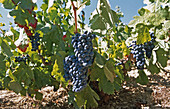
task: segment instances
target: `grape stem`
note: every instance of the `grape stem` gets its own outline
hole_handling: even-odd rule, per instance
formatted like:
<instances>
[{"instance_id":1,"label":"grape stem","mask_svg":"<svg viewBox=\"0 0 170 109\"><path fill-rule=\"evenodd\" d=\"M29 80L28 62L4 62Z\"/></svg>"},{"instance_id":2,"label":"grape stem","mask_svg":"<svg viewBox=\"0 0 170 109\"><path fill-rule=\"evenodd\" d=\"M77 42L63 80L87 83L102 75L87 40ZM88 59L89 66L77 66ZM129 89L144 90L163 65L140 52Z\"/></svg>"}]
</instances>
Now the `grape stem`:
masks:
<instances>
[{"instance_id":1,"label":"grape stem","mask_svg":"<svg viewBox=\"0 0 170 109\"><path fill-rule=\"evenodd\" d=\"M77 33L77 12L76 14L77 9L74 4L72 0L71 2L73 7L74 14L75 24L75 29L76 29L75 33Z\"/></svg>"}]
</instances>

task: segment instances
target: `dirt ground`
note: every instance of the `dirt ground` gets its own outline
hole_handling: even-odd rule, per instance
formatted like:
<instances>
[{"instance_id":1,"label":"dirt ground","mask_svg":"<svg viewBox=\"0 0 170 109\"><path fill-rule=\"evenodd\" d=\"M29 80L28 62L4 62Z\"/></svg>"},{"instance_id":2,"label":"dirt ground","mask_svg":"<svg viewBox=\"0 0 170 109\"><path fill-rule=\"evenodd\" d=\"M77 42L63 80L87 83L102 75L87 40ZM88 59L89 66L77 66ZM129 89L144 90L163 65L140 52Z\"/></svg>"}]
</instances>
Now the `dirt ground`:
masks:
<instances>
[{"instance_id":1,"label":"dirt ground","mask_svg":"<svg viewBox=\"0 0 170 109\"><path fill-rule=\"evenodd\" d=\"M96 109L170 109L170 61L168 61L168 67L165 68L166 72L162 70L159 74L151 75L147 71L147 75L149 75L149 84L145 85L141 85L136 83L134 77L137 75L135 71L129 72L129 76L131 76L130 81L124 83L122 88L119 92L115 92L114 94L107 97L107 95L105 98L101 98L102 100L103 101L99 101L99 107ZM17 109L47 109L73 109L72 105L68 104L68 97L67 90L61 87L56 91L55 92L53 87L46 87L41 90L43 94L43 100L41 101L36 100L27 96L21 96L11 91L5 90L0 90L0 109L5 109L3 108L10 109L8 108Z\"/></svg>"}]
</instances>

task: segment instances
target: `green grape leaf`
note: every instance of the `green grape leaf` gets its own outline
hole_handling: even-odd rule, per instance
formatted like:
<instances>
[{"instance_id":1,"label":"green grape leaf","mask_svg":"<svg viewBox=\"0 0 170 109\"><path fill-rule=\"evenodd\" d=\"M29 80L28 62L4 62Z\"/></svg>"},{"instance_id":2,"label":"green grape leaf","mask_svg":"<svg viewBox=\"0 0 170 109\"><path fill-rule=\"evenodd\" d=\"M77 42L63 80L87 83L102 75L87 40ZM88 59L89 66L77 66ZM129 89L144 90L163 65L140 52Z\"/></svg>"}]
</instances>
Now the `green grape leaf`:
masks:
<instances>
[{"instance_id":1,"label":"green grape leaf","mask_svg":"<svg viewBox=\"0 0 170 109\"><path fill-rule=\"evenodd\" d=\"M143 70L140 70L138 71L139 75L136 79L136 83L137 82L143 85L146 85L149 81L147 76Z\"/></svg>"},{"instance_id":2,"label":"green grape leaf","mask_svg":"<svg viewBox=\"0 0 170 109\"><path fill-rule=\"evenodd\" d=\"M35 18L31 16L30 17L29 13L27 19L30 25L31 22L32 24L36 23L36 22Z\"/></svg>"},{"instance_id":3,"label":"green grape leaf","mask_svg":"<svg viewBox=\"0 0 170 109\"><path fill-rule=\"evenodd\" d=\"M167 65L168 58L167 55L166 57L167 53L163 48L159 48L156 52L157 61L161 64L162 67L166 67Z\"/></svg>"},{"instance_id":4,"label":"green grape leaf","mask_svg":"<svg viewBox=\"0 0 170 109\"><path fill-rule=\"evenodd\" d=\"M94 81L98 80L99 82L99 89L103 91L105 93L109 94L113 94L114 92L115 87L117 91L119 88L118 86L120 86L116 83L118 83L117 79L112 83L109 81L108 80L105 74L104 73L104 68L100 68L96 65L95 64L91 71L91 76L90 74L91 81Z\"/></svg>"},{"instance_id":5,"label":"green grape leaf","mask_svg":"<svg viewBox=\"0 0 170 109\"><path fill-rule=\"evenodd\" d=\"M27 75L30 80L34 80L34 74L30 67L27 65L26 65L24 69L24 71Z\"/></svg>"},{"instance_id":6,"label":"green grape leaf","mask_svg":"<svg viewBox=\"0 0 170 109\"><path fill-rule=\"evenodd\" d=\"M99 87L100 90L103 90L103 92L109 94L113 94L114 92L114 87L115 89L114 84L107 80L107 78L104 74L103 72L101 75L100 73Z\"/></svg>"},{"instance_id":7,"label":"green grape leaf","mask_svg":"<svg viewBox=\"0 0 170 109\"><path fill-rule=\"evenodd\" d=\"M4 8L9 9L13 9L15 6L12 1L13 0L5 0L3 3Z\"/></svg>"},{"instance_id":8,"label":"green grape leaf","mask_svg":"<svg viewBox=\"0 0 170 109\"><path fill-rule=\"evenodd\" d=\"M145 14L145 10L146 9L142 8L138 10L139 15L142 16Z\"/></svg>"},{"instance_id":9,"label":"green grape leaf","mask_svg":"<svg viewBox=\"0 0 170 109\"><path fill-rule=\"evenodd\" d=\"M123 55L125 56L130 55L130 52L125 43L125 40L124 42L123 40L122 45L121 47L123 51Z\"/></svg>"},{"instance_id":10,"label":"green grape leaf","mask_svg":"<svg viewBox=\"0 0 170 109\"><path fill-rule=\"evenodd\" d=\"M11 31L14 35L14 40L16 41L19 37L20 33L17 31L12 27L10 29Z\"/></svg>"},{"instance_id":11,"label":"green grape leaf","mask_svg":"<svg viewBox=\"0 0 170 109\"><path fill-rule=\"evenodd\" d=\"M41 8L45 13L48 8L48 4L43 4L42 3Z\"/></svg>"},{"instance_id":12,"label":"green grape leaf","mask_svg":"<svg viewBox=\"0 0 170 109\"><path fill-rule=\"evenodd\" d=\"M22 86L17 82L10 82L9 85L9 89L14 91L14 92L18 93L22 90Z\"/></svg>"},{"instance_id":13,"label":"green grape leaf","mask_svg":"<svg viewBox=\"0 0 170 109\"><path fill-rule=\"evenodd\" d=\"M31 9L36 6L35 5L32 1L33 0L21 0L20 7L22 7L24 9L28 9L33 10Z\"/></svg>"},{"instance_id":14,"label":"green grape leaf","mask_svg":"<svg viewBox=\"0 0 170 109\"><path fill-rule=\"evenodd\" d=\"M3 49L4 53L8 55L9 57L13 56L13 55L10 49L11 49L7 43L5 41L5 39L4 41L1 37L0 40L2 41L1 44L1 48Z\"/></svg>"},{"instance_id":15,"label":"green grape leaf","mask_svg":"<svg viewBox=\"0 0 170 109\"><path fill-rule=\"evenodd\" d=\"M119 91L121 88L121 83L122 85L120 78L115 78L114 85L115 90Z\"/></svg>"},{"instance_id":16,"label":"green grape leaf","mask_svg":"<svg viewBox=\"0 0 170 109\"><path fill-rule=\"evenodd\" d=\"M0 54L0 72L1 70L4 71L6 66L5 63L7 62L4 61L5 57L4 55Z\"/></svg>"},{"instance_id":17,"label":"green grape leaf","mask_svg":"<svg viewBox=\"0 0 170 109\"><path fill-rule=\"evenodd\" d=\"M55 23L59 22L58 18L60 17L55 15L59 14L58 13L57 9L53 10L52 10L49 12L50 16L50 20L51 20L54 21L52 20L58 21ZM65 26L66 25L68 24L66 20L63 19L62 22Z\"/></svg>"},{"instance_id":18,"label":"green grape leaf","mask_svg":"<svg viewBox=\"0 0 170 109\"><path fill-rule=\"evenodd\" d=\"M131 20L128 25L130 27L134 27L139 23L143 23L143 19L142 16L134 16L134 18L133 16L134 20Z\"/></svg>"},{"instance_id":19,"label":"green grape leaf","mask_svg":"<svg viewBox=\"0 0 170 109\"><path fill-rule=\"evenodd\" d=\"M57 28L55 24L53 27L52 25L52 29L47 29L47 31L43 31L43 32L47 32L43 37L43 41L47 43L45 43L47 49L47 53L50 54L53 52L53 44L58 45L58 50L64 50L65 48L64 41L63 43L62 37L60 33L58 28Z\"/></svg>"},{"instance_id":20,"label":"green grape leaf","mask_svg":"<svg viewBox=\"0 0 170 109\"><path fill-rule=\"evenodd\" d=\"M53 66L53 71L51 73L52 76L56 74L57 73L59 73L59 68L58 67L57 60L56 60L54 65Z\"/></svg>"},{"instance_id":21,"label":"green grape leaf","mask_svg":"<svg viewBox=\"0 0 170 109\"><path fill-rule=\"evenodd\" d=\"M98 106L98 104L96 100L100 100L100 99L97 93L92 89L91 88L88 84L84 89L80 92L75 93L76 101L78 106L80 107L84 105L86 101L87 108L91 108L90 107L94 108Z\"/></svg>"},{"instance_id":22,"label":"green grape leaf","mask_svg":"<svg viewBox=\"0 0 170 109\"><path fill-rule=\"evenodd\" d=\"M118 67L117 66L114 70L114 73L118 75L121 80L124 80L123 74L121 69L120 71Z\"/></svg>"},{"instance_id":23,"label":"green grape leaf","mask_svg":"<svg viewBox=\"0 0 170 109\"><path fill-rule=\"evenodd\" d=\"M114 77L115 75L114 70L114 66L112 61L110 60L108 61L107 61L104 67L104 72L108 80L112 81L110 82L113 83L114 81Z\"/></svg>"},{"instance_id":24,"label":"green grape leaf","mask_svg":"<svg viewBox=\"0 0 170 109\"><path fill-rule=\"evenodd\" d=\"M96 37L93 41L92 39L93 47L98 47L98 41L97 43L98 38Z\"/></svg>"},{"instance_id":25,"label":"green grape leaf","mask_svg":"<svg viewBox=\"0 0 170 109\"><path fill-rule=\"evenodd\" d=\"M94 62L97 64L95 65L97 65L101 68L103 68L106 61L103 56L102 56L98 53L96 51L95 56Z\"/></svg>"},{"instance_id":26,"label":"green grape leaf","mask_svg":"<svg viewBox=\"0 0 170 109\"><path fill-rule=\"evenodd\" d=\"M36 94L35 97L37 100L42 100L43 96L43 94L39 92L34 93Z\"/></svg>"},{"instance_id":27,"label":"green grape leaf","mask_svg":"<svg viewBox=\"0 0 170 109\"><path fill-rule=\"evenodd\" d=\"M97 29L104 30L106 29L105 23L104 23L102 18L99 14L95 14L97 15L94 15L92 19L90 20L91 28L95 30Z\"/></svg>"},{"instance_id":28,"label":"green grape leaf","mask_svg":"<svg viewBox=\"0 0 170 109\"><path fill-rule=\"evenodd\" d=\"M12 79L8 76L6 77L4 77L4 81L3 86L6 88L10 88L8 87L11 80Z\"/></svg>"},{"instance_id":29,"label":"green grape leaf","mask_svg":"<svg viewBox=\"0 0 170 109\"><path fill-rule=\"evenodd\" d=\"M146 42L151 40L151 39L148 27L140 23L141 24L137 24L136 27L136 28L138 32L137 40L137 44L144 44Z\"/></svg>"},{"instance_id":30,"label":"green grape leaf","mask_svg":"<svg viewBox=\"0 0 170 109\"><path fill-rule=\"evenodd\" d=\"M63 61L65 57L67 54L65 51L58 51L58 54L56 56L57 62L59 69L60 72L64 72L64 68L63 70L64 67L64 65Z\"/></svg>"},{"instance_id":31,"label":"green grape leaf","mask_svg":"<svg viewBox=\"0 0 170 109\"><path fill-rule=\"evenodd\" d=\"M59 71L59 64L56 63L59 61L56 60L54 65L53 66L53 71L51 73L52 76L56 78L56 80L61 81L63 81L64 83L65 79L63 77L63 76L60 71L62 70L60 69Z\"/></svg>"},{"instance_id":32,"label":"green grape leaf","mask_svg":"<svg viewBox=\"0 0 170 109\"><path fill-rule=\"evenodd\" d=\"M25 19L28 17L27 14L26 14L20 9L16 10L13 10L9 12L10 16L16 16L16 18L14 19L16 23L19 23L21 25L26 25Z\"/></svg>"},{"instance_id":33,"label":"green grape leaf","mask_svg":"<svg viewBox=\"0 0 170 109\"><path fill-rule=\"evenodd\" d=\"M108 12L106 8L102 6L100 8L102 12L101 13L102 16L107 22L110 26L113 26L113 23L112 23Z\"/></svg>"},{"instance_id":34,"label":"green grape leaf","mask_svg":"<svg viewBox=\"0 0 170 109\"><path fill-rule=\"evenodd\" d=\"M26 91L23 87L22 90L21 89L20 93L22 96L26 96Z\"/></svg>"},{"instance_id":35,"label":"green grape leaf","mask_svg":"<svg viewBox=\"0 0 170 109\"><path fill-rule=\"evenodd\" d=\"M24 82L24 84L28 86L29 85L30 85L32 80L34 80L34 74L30 67L28 65L24 65L26 64L22 62L15 72L13 73L15 77L16 77L18 81L23 82Z\"/></svg>"},{"instance_id":36,"label":"green grape leaf","mask_svg":"<svg viewBox=\"0 0 170 109\"><path fill-rule=\"evenodd\" d=\"M39 55L37 54L39 53L34 52L30 52L29 55L30 55L32 60L37 61L41 60L40 59Z\"/></svg>"},{"instance_id":37,"label":"green grape leaf","mask_svg":"<svg viewBox=\"0 0 170 109\"><path fill-rule=\"evenodd\" d=\"M16 4L18 4L20 0L11 0Z\"/></svg>"},{"instance_id":38,"label":"green grape leaf","mask_svg":"<svg viewBox=\"0 0 170 109\"><path fill-rule=\"evenodd\" d=\"M100 9L102 5L104 7L105 7L107 11L105 12L109 13L109 16L111 17L109 17L112 22L115 23L113 22L118 22L119 20L119 19L115 11L112 10L110 4L108 0L101 0L100 3ZM106 17L106 19L107 19L107 18Z\"/></svg>"},{"instance_id":39,"label":"green grape leaf","mask_svg":"<svg viewBox=\"0 0 170 109\"><path fill-rule=\"evenodd\" d=\"M35 80L34 87L37 89L39 89L46 86L47 84L51 84L51 79L50 81L51 75L47 72L45 73L44 69L41 70L36 68L32 71L34 72L34 76Z\"/></svg>"},{"instance_id":40,"label":"green grape leaf","mask_svg":"<svg viewBox=\"0 0 170 109\"><path fill-rule=\"evenodd\" d=\"M95 64L94 65L94 66L91 71L91 76L90 74L91 81L96 81L99 77L100 79L100 75L104 74L104 69L100 68Z\"/></svg>"},{"instance_id":41,"label":"green grape leaf","mask_svg":"<svg viewBox=\"0 0 170 109\"><path fill-rule=\"evenodd\" d=\"M149 13L143 17L148 16L147 18L151 24L155 25L153 26L158 26L163 22L165 21L165 17L162 16L162 12L156 11L158 12L153 13Z\"/></svg>"},{"instance_id":42,"label":"green grape leaf","mask_svg":"<svg viewBox=\"0 0 170 109\"><path fill-rule=\"evenodd\" d=\"M50 0L43 0L44 3L48 5L49 1Z\"/></svg>"},{"instance_id":43,"label":"green grape leaf","mask_svg":"<svg viewBox=\"0 0 170 109\"><path fill-rule=\"evenodd\" d=\"M154 73L158 74L160 71L160 70L157 66L156 64L152 64L152 62L149 62L149 66L147 68L151 73L152 74L156 74Z\"/></svg>"},{"instance_id":44,"label":"green grape leaf","mask_svg":"<svg viewBox=\"0 0 170 109\"><path fill-rule=\"evenodd\" d=\"M111 15L112 21L116 22L115 23L119 22L119 19L116 12L113 10L111 10Z\"/></svg>"}]
</instances>

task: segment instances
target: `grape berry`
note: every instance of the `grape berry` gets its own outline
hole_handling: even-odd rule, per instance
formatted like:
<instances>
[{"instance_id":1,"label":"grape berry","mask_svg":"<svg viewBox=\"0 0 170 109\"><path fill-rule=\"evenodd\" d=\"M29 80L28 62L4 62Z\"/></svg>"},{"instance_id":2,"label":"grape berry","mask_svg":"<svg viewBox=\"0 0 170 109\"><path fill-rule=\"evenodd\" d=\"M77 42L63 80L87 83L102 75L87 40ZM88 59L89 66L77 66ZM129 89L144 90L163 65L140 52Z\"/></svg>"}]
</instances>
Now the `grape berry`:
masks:
<instances>
[{"instance_id":1,"label":"grape berry","mask_svg":"<svg viewBox=\"0 0 170 109\"><path fill-rule=\"evenodd\" d=\"M35 51L38 50L38 46L40 45L38 42L40 38L39 36L40 34L39 33L35 33L35 34L36 35L32 36L29 37L31 41L32 47L31 51Z\"/></svg>"},{"instance_id":2,"label":"grape berry","mask_svg":"<svg viewBox=\"0 0 170 109\"><path fill-rule=\"evenodd\" d=\"M92 39L96 38L95 37L95 35L90 33L85 32L83 35L81 35L78 33L73 37L72 38L72 44L74 48L74 53L76 54L69 56L65 57L64 64L64 69L65 73L64 77L66 81L70 80L71 79L73 86L72 91L76 92L80 91L87 85L87 81L88 77L87 78L88 67L92 65L94 59L93 58L94 54L93 49Z\"/></svg>"}]
</instances>

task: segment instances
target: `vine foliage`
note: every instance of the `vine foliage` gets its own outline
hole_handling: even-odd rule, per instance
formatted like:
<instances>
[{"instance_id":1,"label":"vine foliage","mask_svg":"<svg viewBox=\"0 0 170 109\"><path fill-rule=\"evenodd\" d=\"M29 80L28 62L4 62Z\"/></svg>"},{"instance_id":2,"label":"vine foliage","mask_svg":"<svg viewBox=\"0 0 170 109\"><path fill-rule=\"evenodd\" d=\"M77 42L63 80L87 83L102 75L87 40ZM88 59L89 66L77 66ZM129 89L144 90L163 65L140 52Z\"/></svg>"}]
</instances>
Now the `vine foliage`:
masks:
<instances>
[{"instance_id":1,"label":"vine foliage","mask_svg":"<svg viewBox=\"0 0 170 109\"><path fill-rule=\"evenodd\" d=\"M98 107L98 102L100 99L100 92L108 94L112 94L116 91L120 91L123 82L129 78L127 72L132 70L137 69L139 75L136 79L136 82L143 84L148 84L148 78L145 72L145 68L152 73L151 74L159 73L161 69L167 66L167 59L168 61L170 31L168 27L170 24L170 18L169 13L168 0L149 0L149 2L144 1L146 6L138 10L139 16L134 16L134 18L127 26L119 19L124 16L120 10L114 11L107 0L98 0L97 8L92 13L88 24L84 24L85 14L81 7L90 5L90 0L55 0L50 8L49 5L49 0L43 0L40 11L37 11L37 4L30 0L0 0L4 8L9 10L9 15L13 17L15 25L10 27L9 30L5 30L1 29L0 46L0 88L8 89L25 96L28 92L32 98L35 94L36 99L42 100L42 95L38 90L46 86L55 86L56 90L61 85L68 88L70 97L69 102L74 104L75 107L80 108L84 106L90 108ZM70 55L74 55L74 49L71 43L72 37L77 33L83 33L86 31L91 31L98 36L93 41L94 61L92 66L88 67L88 83L86 87L79 92L73 92L69 89L70 81L65 81L64 77L64 58ZM138 45L151 41L150 32L154 34L156 42L150 58L145 56L145 60L144 69L138 69L135 64L136 60L133 56L129 47L132 41L136 41ZM32 44L32 38L36 35L38 35L38 40L34 39L36 45ZM16 56L18 60L25 57L28 56L25 61L16 61ZM5 26L5 23L0 23L0 26ZM34 45L38 47L36 49L32 49ZM11 35L5 34L12 31ZM91 83L97 83L97 86L93 84ZM0 17L4 17L1 14L0 12Z\"/></svg>"}]
</instances>

